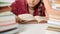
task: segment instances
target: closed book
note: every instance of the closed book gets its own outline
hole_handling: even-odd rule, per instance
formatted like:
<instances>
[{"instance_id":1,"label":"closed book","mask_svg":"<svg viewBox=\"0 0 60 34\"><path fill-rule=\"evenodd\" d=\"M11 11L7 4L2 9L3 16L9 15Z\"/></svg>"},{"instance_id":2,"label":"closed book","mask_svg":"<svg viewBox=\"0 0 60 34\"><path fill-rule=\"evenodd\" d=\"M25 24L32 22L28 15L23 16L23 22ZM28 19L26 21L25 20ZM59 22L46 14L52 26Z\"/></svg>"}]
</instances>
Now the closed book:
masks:
<instances>
[{"instance_id":1,"label":"closed book","mask_svg":"<svg viewBox=\"0 0 60 34\"><path fill-rule=\"evenodd\" d=\"M52 8L56 10L60 10L60 0L51 0L50 3L51 1Z\"/></svg>"},{"instance_id":2,"label":"closed book","mask_svg":"<svg viewBox=\"0 0 60 34\"><path fill-rule=\"evenodd\" d=\"M16 23L14 24L8 25L4 25L0 26L0 32L3 31L7 30L18 27L18 24Z\"/></svg>"},{"instance_id":3,"label":"closed book","mask_svg":"<svg viewBox=\"0 0 60 34\"><path fill-rule=\"evenodd\" d=\"M52 19L48 20L48 30L60 32L60 21L55 19Z\"/></svg>"}]
</instances>

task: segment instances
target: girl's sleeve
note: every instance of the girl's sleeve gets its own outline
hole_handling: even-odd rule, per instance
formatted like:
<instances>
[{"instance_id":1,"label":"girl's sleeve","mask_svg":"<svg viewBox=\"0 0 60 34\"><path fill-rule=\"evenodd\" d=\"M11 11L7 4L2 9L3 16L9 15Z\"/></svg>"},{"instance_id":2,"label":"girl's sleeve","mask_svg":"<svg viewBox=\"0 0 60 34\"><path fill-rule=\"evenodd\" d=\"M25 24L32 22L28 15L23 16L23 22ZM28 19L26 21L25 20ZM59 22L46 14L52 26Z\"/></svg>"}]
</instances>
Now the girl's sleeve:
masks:
<instances>
[{"instance_id":1,"label":"girl's sleeve","mask_svg":"<svg viewBox=\"0 0 60 34\"><path fill-rule=\"evenodd\" d=\"M11 6L12 12L16 15L18 15L17 6L16 0L14 3L13 2Z\"/></svg>"},{"instance_id":2,"label":"girl's sleeve","mask_svg":"<svg viewBox=\"0 0 60 34\"><path fill-rule=\"evenodd\" d=\"M25 14L28 13L27 9L27 5L26 0L17 0L11 5L12 11L15 15Z\"/></svg>"},{"instance_id":3,"label":"girl's sleeve","mask_svg":"<svg viewBox=\"0 0 60 34\"><path fill-rule=\"evenodd\" d=\"M42 5L42 15L45 16L45 7L43 2Z\"/></svg>"}]
</instances>

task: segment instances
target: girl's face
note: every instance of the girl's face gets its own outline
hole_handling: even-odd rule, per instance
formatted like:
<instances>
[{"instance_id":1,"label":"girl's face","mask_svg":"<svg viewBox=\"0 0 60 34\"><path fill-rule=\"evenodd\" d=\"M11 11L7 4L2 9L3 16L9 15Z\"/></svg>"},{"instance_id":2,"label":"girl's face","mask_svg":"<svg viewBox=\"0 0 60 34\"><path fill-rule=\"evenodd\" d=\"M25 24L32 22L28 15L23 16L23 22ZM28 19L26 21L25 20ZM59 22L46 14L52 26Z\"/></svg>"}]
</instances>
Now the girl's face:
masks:
<instances>
[{"instance_id":1,"label":"girl's face","mask_svg":"<svg viewBox=\"0 0 60 34\"><path fill-rule=\"evenodd\" d=\"M37 5L40 1L41 0L27 0L28 5L29 7L33 7Z\"/></svg>"}]
</instances>

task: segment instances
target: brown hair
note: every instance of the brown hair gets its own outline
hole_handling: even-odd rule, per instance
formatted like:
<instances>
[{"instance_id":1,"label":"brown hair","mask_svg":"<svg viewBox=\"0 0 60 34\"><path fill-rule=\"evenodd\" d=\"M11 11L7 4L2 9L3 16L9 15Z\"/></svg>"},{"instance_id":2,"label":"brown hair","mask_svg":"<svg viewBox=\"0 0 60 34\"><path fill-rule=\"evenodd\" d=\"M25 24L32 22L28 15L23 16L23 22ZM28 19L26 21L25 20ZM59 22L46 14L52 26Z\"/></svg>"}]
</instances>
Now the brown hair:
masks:
<instances>
[{"instance_id":1,"label":"brown hair","mask_svg":"<svg viewBox=\"0 0 60 34\"><path fill-rule=\"evenodd\" d=\"M41 1L34 7L33 8L32 6L33 10L39 9L38 10L39 17L40 16L45 16L45 12L44 15L41 14L45 11L42 11L42 7L44 4L43 5L43 0L39 0ZM43 8L45 8L44 6ZM28 5L27 4L27 6L28 6ZM29 11L29 10L28 9L28 11Z\"/></svg>"}]
</instances>

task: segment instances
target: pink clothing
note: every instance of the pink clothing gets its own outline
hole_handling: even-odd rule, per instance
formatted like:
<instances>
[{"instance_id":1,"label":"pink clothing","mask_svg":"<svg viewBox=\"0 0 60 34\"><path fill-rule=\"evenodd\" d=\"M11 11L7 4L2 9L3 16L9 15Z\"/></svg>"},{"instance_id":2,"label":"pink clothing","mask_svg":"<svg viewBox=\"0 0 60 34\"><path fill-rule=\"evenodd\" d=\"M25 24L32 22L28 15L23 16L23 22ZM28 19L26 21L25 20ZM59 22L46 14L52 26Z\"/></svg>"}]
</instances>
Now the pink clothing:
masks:
<instances>
[{"instance_id":1,"label":"pink clothing","mask_svg":"<svg viewBox=\"0 0 60 34\"><path fill-rule=\"evenodd\" d=\"M16 15L29 13L28 10L28 8L26 0L17 0L12 4L11 8L12 6L12 12ZM43 4L42 9L42 15L45 16L45 9ZM38 15L38 10L36 9L33 15L35 16Z\"/></svg>"}]
</instances>

